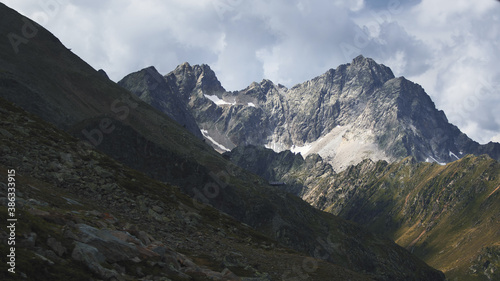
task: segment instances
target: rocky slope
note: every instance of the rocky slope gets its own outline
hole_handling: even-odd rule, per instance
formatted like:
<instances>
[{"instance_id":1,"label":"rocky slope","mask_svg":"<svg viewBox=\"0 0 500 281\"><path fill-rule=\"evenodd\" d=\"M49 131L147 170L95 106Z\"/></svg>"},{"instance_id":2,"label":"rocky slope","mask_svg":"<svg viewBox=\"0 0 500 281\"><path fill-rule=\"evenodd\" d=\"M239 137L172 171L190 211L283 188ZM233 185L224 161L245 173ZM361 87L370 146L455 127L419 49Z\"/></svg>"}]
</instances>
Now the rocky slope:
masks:
<instances>
[{"instance_id":1,"label":"rocky slope","mask_svg":"<svg viewBox=\"0 0 500 281\"><path fill-rule=\"evenodd\" d=\"M278 280L300 276L312 280L324 280L326 275L345 280L374 280L369 277L286 248L234 219L181 193L177 187L155 181L140 173L124 166L89 146L81 146L78 140L0 98L0 175L7 180L7 171L15 168L15 212L17 220L15 231L15 245L0 244L1 253L10 253L10 247L15 246L15 273L8 272L9 265L3 261L0 266L0 279L5 280ZM11 197L7 195L7 181L1 181L0 186L0 216L4 222L9 218L6 205ZM12 235L5 229L1 229L0 238L5 242Z\"/></svg>"},{"instance_id":2,"label":"rocky slope","mask_svg":"<svg viewBox=\"0 0 500 281\"><path fill-rule=\"evenodd\" d=\"M300 197L309 192L309 189L321 184L325 180L331 179L335 174L331 165L326 162L317 154L308 155L305 159L299 154L295 154L287 150L279 153L263 147L250 145L237 147L230 152L224 152L224 157L241 167L264 178L271 184L275 183L283 189Z\"/></svg>"},{"instance_id":3,"label":"rocky slope","mask_svg":"<svg viewBox=\"0 0 500 281\"><path fill-rule=\"evenodd\" d=\"M349 64L339 66L311 80L295 86L290 89L267 80L253 84L240 91L228 92L221 86L214 73L207 65L181 65L164 77L172 90L163 94L170 96L172 91L181 102L185 103L207 139L220 151L227 151L237 146L250 144L269 147L278 152L288 149L306 156L318 152L338 172L365 159L395 161L411 155L418 161L447 163L469 154L488 154L495 159L500 159L500 144L492 143L481 145L473 141L448 122L444 113L436 109L433 102L420 86L402 77L396 78L388 67L378 64L371 59L359 56ZM129 84L128 79L140 80L140 76L131 74L120 83L133 91L141 97L148 89Z\"/></svg>"},{"instance_id":4,"label":"rocky slope","mask_svg":"<svg viewBox=\"0 0 500 281\"><path fill-rule=\"evenodd\" d=\"M247 230L267 241L276 241L282 247L289 247L303 254L320 258L327 263L298 258L301 264L288 263L290 269L283 270L276 261L280 258L253 252L237 253L245 258L258 258L253 267L261 267L259 260L267 260L273 279L310 276L315 280L324 280L324 275L313 277L320 264L357 272L375 280L443 280L443 275L382 236L373 235L357 225L315 209L298 198L267 185L264 180L232 164L206 144L169 117L155 109L93 69L66 48L48 31L0 3L0 36L5 38L9 34L23 29L26 23L38 31L27 43L20 45L17 55L13 55L12 45L5 41L0 41L0 96L56 125L57 129L23 113L9 114L8 102L3 102L6 119L11 115L16 118L2 124L2 136L8 140L4 149L7 156L2 163L36 179L69 191L76 189L77 198L70 196L70 200L96 202L89 208L100 207L111 210L114 217L123 216L125 223L148 215L153 218L145 223L155 227L148 234L156 239L161 235L180 241L173 254L184 249L194 259L199 250L206 254L199 257L202 263L209 263L213 269L219 264L230 251L239 247L228 240L243 241L249 237L231 232L229 226L243 222L250 226ZM129 260L117 260L105 254L99 239L119 242L109 236L109 226L71 219L75 224L69 245L78 246L74 259L84 264L88 272L102 277L115 262L123 262L114 269L120 274ZM194 76L200 81L200 91L211 93L220 90L220 86L208 75L195 75L177 76L179 94L189 90ZM202 228L190 228L183 224L168 226L170 221L184 221L186 216ZM229 237L223 249L217 250L217 235ZM129 241L140 249L144 246L137 242L140 237L134 235ZM77 142L58 130L63 129L82 140ZM50 196L43 201L60 207ZM105 153L121 163L116 163L94 149ZM123 242L125 234L112 232ZM217 226L215 230L207 227L215 220ZM272 250L271 242L259 246ZM243 271L242 276L254 275L258 273ZM79 159L75 167L68 158ZM88 258L99 263L102 267L88 262ZM174 231L184 227L190 233ZM151 224L152 219L160 220L160 224ZM68 210L80 212L76 205ZM186 267L187 262L178 261L181 267ZM221 268L219 274L231 274ZM273 273L273 266L279 266L278 272ZM186 215L179 214L178 209L185 210ZM38 153L50 153L42 158ZM204 241L209 241L202 251ZM40 247L46 247L43 239Z\"/></svg>"},{"instance_id":5,"label":"rocky slope","mask_svg":"<svg viewBox=\"0 0 500 281\"><path fill-rule=\"evenodd\" d=\"M392 164L382 161L376 162L366 160L338 174L332 173L332 169L317 156L310 155L304 160L301 156L283 152L279 154L271 150L252 146L236 148L225 154L228 159L245 168L272 181L286 182L280 188L298 195L315 207L361 224L373 231L388 236L433 266L445 272L449 280L495 280L499 278L500 236L500 164L487 156L477 157L470 155L444 166L427 163L420 163L410 157Z\"/></svg>"}]
</instances>

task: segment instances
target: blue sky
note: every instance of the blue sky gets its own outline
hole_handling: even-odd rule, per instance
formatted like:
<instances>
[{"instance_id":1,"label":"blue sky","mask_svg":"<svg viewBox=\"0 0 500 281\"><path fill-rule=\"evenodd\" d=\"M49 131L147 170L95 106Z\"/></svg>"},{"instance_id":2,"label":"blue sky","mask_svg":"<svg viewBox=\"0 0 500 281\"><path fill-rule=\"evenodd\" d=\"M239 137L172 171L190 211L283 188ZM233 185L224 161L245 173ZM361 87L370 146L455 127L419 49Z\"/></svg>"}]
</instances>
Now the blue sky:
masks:
<instances>
[{"instance_id":1,"label":"blue sky","mask_svg":"<svg viewBox=\"0 0 500 281\"><path fill-rule=\"evenodd\" d=\"M491 140L500 141L500 28L500 2L492 0L439 0L390 0L368 1L308 0L108 0L73 1L69 0L2 0L2 2L43 25L56 35L66 46L97 69L103 68L113 80L117 81L129 73L153 65L164 75L183 62L194 64L206 63L210 65L227 90L238 90L264 78L290 87L319 75L362 54L390 67L397 76L403 76L423 86L438 108L444 110L450 121L475 140L484 143Z\"/></svg>"}]
</instances>

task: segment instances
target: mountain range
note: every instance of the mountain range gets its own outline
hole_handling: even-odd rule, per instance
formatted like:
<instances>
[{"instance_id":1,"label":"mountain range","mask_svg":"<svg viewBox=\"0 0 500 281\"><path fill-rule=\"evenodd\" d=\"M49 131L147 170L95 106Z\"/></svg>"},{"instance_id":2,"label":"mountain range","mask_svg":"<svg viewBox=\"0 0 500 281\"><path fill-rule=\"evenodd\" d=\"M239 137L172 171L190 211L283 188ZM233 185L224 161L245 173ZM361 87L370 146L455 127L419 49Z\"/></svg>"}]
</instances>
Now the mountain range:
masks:
<instances>
[{"instance_id":1,"label":"mountain range","mask_svg":"<svg viewBox=\"0 0 500 281\"><path fill-rule=\"evenodd\" d=\"M332 165L335 171L341 171L366 159L396 161L412 155L417 161L445 163L457 160L468 154L487 154L495 159L500 160L500 144L491 142L483 146L467 137L455 126L449 123L443 111L437 110L431 99L420 86L402 77L396 78L389 68L361 55L349 64L339 66L309 81L294 86L290 89L267 80L252 84L241 91L229 92L222 87L215 74L207 65L191 65L184 63L162 78L152 67L127 75L118 84L123 86L151 105L192 129L194 119L204 136L216 150L223 152L242 145L264 146L277 151L290 150L305 156L316 153ZM154 90L146 86L149 80L153 80ZM168 110L174 106L184 114Z\"/></svg>"},{"instance_id":2,"label":"mountain range","mask_svg":"<svg viewBox=\"0 0 500 281\"><path fill-rule=\"evenodd\" d=\"M208 65L194 66L184 63L164 77L151 67L129 75L118 83L111 82L103 70L97 71L64 46L55 36L41 26L0 3L0 38L9 38L0 42L0 162L2 178L7 178L7 170L16 170L16 204L19 226L16 230L16 273L8 272L8 263L2 262L0 276L7 280L334 280L446 280L443 273L454 280L493 280L498 277L499 256L498 207L498 144L479 145L468 138L446 120L419 86L403 78L394 78L389 68L362 57L312 80L289 89L266 80L236 92L226 92ZM6 207L9 197L2 187L0 202ZM421 161L450 162L456 158L461 159L445 166ZM488 153L491 157L464 156L468 153ZM12 251L4 242L0 247L2 254ZM7 207L0 208L3 221L7 221ZM0 231L1 239L7 239L10 233Z\"/></svg>"},{"instance_id":3,"label":"mountain range","mask_svg":"<svg viewBox=\"0 0 500 281\"><path fill-rule=\"evenodd\" d=\"M431 99L420 86L403 77L395 78L390 68L360 55L349 64L342 65L304 83L288 88L268 80L252 84L242 91L227 92L208 65L181 64L174 71L162 76L152 67L127 75L117 83L168 115L168 99L182 104L183 114L192 116L206 141L233 163L266 179L269 183L295 195L319 209L365 226L372 231L389 237L433 266L446 272L447 276L459 280L495 280L500 259L500 238L498 201L500 144L491 142L483 146L470 139L455 126L449 123L444 112L437 109ZM161 81L153 92L137 83L146 78ZM181 124L192 124L190 120L170 116ZM162 102L162 106L154 106L155 95Z\"/></svg>"}]
</instances>

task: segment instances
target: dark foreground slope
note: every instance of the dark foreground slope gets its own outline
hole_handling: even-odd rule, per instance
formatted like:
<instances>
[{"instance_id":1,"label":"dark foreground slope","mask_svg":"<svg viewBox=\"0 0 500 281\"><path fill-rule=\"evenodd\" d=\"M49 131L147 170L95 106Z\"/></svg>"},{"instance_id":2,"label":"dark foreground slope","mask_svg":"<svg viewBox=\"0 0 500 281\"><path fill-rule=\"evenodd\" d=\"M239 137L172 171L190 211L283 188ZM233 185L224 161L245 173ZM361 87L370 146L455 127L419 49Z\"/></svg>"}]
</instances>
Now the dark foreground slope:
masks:
<instances>
[{"instance_id":1,"label":"dark foreground slope","mask_svg":"<svg viewBox=\"0 0 500 281\"><path fill-rule=\"evenodd\" d=\"M280 280L300 276L308 276L309 280L324 280L331 277L337 280L374 280L369 277L321 260L315 259L282 246L277 241L270 239L212 207L199 203L184 194L176 187L153 180L138 172L130 169L88 146L80 146L78 140L4 100L0 98L0 152L0 171L2 178L6 179L8 170L15 169L16 197L15 216L18 220L15 229L15 273L8 272L9 265L2 259L0 274L1 280L140 280L189 280L246 280L241 278L257 278L252 280ZM8 221L6 181L2 181L0 194L2 222ZM10 247L2 242L0 250L4 258L10 251ZM0 236L4 243L11 234L2 229Z\"/></svg>"},{"instance_id":2,"label":"dark foreground slope","mask_svg":"<svg viewBox=\"0 0 500 281\"><path fill-rule=\"evenodd\" d=\"M175 208L186 208L191 221L215 219L225 226L231 223L217 218L220 214L205 205L210 205L226 213L280 244L379 280L443 280L442 274L428 266L386 238L375 236L356 225L315 209L298 198L267 186L262 179L246 172L226 160L201 140L194 136L177 123L97 72L63 46L52 34L3 5L0 5L0 37L5 38L11 33L22 29L27 23L37 29L36 36L19 46L18 54L14 52L9 42L0 41L0 95L85 141L64 145L64 136L59 137L54 128L41 124L33 126L53 131L31 131L35 135L25 141L47 145L33 149L18 147L13 141L4 149L16 152L4 163L26 173L41 173L40 177L51 176L46 181L62 187L78 182L84 200L97 200L99 206L105 207L121 204L138 208L163 223L155 226L157 233L178 239L174 249L198 252L205 239L217 244L216 239L205 236L194 228L189 237L183 232L170 232L168 222L181 215ZM127 166L143 172L147 175L168 185L178 186L182 192L196 199L190 203L171 192L163 192L164 185L150 180L142 174L128 170ZM62 171L68 153L82 160L80 164L96 171L91 174L81 173L71 166ZM214 261L219 264L229 252L207 247L201 262ZM94 233L89 237L75 239L84 244L102 236L115 240L107 235L81 225L77 222L75 232ZM56 147L65 149L55 162L28 153L57 152ZM297 267L291 264L293 271L287 271L288 276L317 268L306 261ZM144 214L117 207L115 216L131 215L139 222ZM219 226L216 234L244 242L247 236L234 235ZM11 132L19 121L4 123L5 137L16 136ZM88 145L92 146L124 164L117 164L95 152ZM104 259L91 248L75 243L83 248L79 253L91 251L100 262ZM111 180L93 182L96 173ZM250 258L259 254L247 253L239 255ZM261 246L273 250L269 243ZM119 236L123 238L124 233L114 233ZM263 257L271 262L275 258ZM325 280L321 276L315 280ZM98 267L90 270L102 270ZM16 156L27 154L21 158Z\"/></svg>"}]
</instances>

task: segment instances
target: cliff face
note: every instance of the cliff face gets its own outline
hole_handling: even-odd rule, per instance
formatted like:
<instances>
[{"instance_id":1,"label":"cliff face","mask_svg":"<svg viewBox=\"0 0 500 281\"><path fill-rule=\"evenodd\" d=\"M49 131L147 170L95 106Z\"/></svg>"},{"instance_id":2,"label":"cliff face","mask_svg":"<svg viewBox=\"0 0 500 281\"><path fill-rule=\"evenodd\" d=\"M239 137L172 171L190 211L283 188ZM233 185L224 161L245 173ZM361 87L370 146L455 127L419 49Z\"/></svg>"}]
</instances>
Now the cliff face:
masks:
<instances>
[{"instance_id":1,"label":"cliff face","mask_svg":"<svg viewBox=\"0 0 500 281\"><path fill-rule=\"evenodd\" d=\"M199 138L203 137L194 118L183 101L177 97L174 91L158 72L154 67L149 67L127 76L120 81L119 85L127 89L138 96L142 100L164 113Z\"/></svg>"},{"instance_id":2,"label":"cliff face","mask_svg":"<svg viewBox=\"0 0 500 281\"><path fill-rule=\"evenodd\" d=\"M300 197L310 192L311 187L319 185L324 180L330 180L335 174L330 164L326 162L317 154L311 154L304 159L300 154L295 154L287 150L277 153L270 149L251 145L237 147L230 152L225 152L223 156L241 167L262 177L270 183L280 183L281 188Z\"/></svg>"},{"instance_id":3,"label":"cliff face","mask_svg":"<svg viewBox=\"0 0 500 281\"><path fill-rule=\"evenodd\" d=\"M279 152L287 149L307 155L317 153L330 163L337 172L365 159L395 161L411 155L418 161L445 163L454 161L468 154L488 154L495 159L500 159L500 144L480 145L469 138L448 122L444 113L436 109L434 103L420 86L402 77L396 78L388 67L378 64L371 59L359 56L349 64L339 66L311 80L295 86L290 89L267 80L252 84L242 91L228 92L221 86L214 73L207 65L191 66L185 63L163 77L179 100L184 102L204 135L217 151L227 151L237 146L250 144L267 147ZM127 87L134 91L133 84ZM163 95L171 95L169 91ZM136 92L140 96L145 94Z\"/></svg>"}]
</instances>

